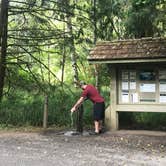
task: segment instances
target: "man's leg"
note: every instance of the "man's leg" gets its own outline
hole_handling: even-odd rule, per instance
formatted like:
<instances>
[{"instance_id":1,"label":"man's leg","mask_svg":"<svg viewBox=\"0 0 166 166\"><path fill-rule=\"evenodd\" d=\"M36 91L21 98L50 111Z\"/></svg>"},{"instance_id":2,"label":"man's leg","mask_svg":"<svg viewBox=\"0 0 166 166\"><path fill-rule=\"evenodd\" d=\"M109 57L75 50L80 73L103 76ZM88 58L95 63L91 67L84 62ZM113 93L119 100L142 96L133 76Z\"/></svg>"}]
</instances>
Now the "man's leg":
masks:
<instances>
[{"instance_id":1,"label":"man's leg","mask_svg":"<svg viewBox=\"0 0 166 166\"><path fill-rule=\"evenodd\" d=\"M101 119L99 122L99 131L101 131L103 127L103 121Z\"/></svg>"},{"instance_id":2,"label":"man's leg","mask_svg":"<svg viewBox=\"0 0 166 166\"><path fill-rule=\"evenodd\" d=\"M104 117L105 113L104 115L105 111L104 113L105 109L105 107L104 103L96 103L94 106L94 119L95 131L96 133L100 133L102 129L103 125L103 121Z\"/></svg>"},{"instance_id":3,"label":"man's leg","mask_svg":"<svg viewBox=\"0 0 166 166\"><path fill-rule=\"evenodd\" d=\"M100 127L100 122L96 120L94 121L95 127L95 132L98 133L99 133Z\"/></svg>"}]
</instances>

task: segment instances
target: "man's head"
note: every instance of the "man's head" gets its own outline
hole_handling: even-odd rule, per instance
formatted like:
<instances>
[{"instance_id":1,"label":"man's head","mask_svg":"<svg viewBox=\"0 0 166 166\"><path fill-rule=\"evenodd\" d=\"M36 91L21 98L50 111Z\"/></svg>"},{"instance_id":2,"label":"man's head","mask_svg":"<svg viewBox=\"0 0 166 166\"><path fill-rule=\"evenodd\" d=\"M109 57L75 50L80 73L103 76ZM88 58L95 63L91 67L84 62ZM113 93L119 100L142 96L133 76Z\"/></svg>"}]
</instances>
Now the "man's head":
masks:
<instances>
[{"instance_id":1,"label":"man's head","mask_svg":"<svg viewBox=\"0 0 166 166\"><path fill-rule=\"evenodd\" d=\"M84 81L80 81L79 84L81 89L85 89L86 85L87 85Z\"/></svg>"}]
</instances>

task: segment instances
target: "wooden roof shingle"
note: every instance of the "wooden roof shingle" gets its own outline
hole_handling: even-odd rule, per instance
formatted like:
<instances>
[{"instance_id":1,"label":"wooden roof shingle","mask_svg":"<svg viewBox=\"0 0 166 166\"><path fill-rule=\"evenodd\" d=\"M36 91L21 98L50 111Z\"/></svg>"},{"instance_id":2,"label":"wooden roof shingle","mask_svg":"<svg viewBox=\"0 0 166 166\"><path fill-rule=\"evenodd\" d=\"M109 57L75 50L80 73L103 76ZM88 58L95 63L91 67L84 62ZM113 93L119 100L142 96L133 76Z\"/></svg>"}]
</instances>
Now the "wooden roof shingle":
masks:
<instances>
[{"instance_id":1,"label":"wooden roof shingle","mask_svg":"<svg viewBox=\"0 0 166 166\"><path fill-rule=\"evenodd\" d=\"M162 61L166 60L166 38L143 38L139 39L130 39L126 40L110 41L100 42L90 51L90 55L87 59L91 62L100 63L123 63L128 63L136 61L142 61L142 62L150 60L150 61L154 61L157 59Z\"/></svg>"}]
</instances>

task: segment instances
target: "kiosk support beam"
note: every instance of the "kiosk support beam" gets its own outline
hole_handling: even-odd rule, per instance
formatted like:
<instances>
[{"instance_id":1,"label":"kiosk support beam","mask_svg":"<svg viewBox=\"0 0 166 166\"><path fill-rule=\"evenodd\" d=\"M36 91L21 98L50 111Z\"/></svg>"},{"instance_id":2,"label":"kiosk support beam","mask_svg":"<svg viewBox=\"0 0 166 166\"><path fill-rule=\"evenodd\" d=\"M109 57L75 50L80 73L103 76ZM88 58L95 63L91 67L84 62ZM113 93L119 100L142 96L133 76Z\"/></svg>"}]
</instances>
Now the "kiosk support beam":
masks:
<instances>
[{"instance_id":1,"label":"kiosk support beam","mask_svg":"<svg viewBox=\"0 0 166 166\"><path fill-rule=\"evenodd\" d=\"M118 130L118 112L116 111L117 99L117 83L116 79L117 81L116 74L116 68L115 66L111 66L110 73L111 78L110 87L111 85L110 89L111 87L110 98L110 107L111 115L110 113L111 117L111 122L109 123L111 123L110 127L111 125L111 130Z\"/></svg>"}]
</instances>

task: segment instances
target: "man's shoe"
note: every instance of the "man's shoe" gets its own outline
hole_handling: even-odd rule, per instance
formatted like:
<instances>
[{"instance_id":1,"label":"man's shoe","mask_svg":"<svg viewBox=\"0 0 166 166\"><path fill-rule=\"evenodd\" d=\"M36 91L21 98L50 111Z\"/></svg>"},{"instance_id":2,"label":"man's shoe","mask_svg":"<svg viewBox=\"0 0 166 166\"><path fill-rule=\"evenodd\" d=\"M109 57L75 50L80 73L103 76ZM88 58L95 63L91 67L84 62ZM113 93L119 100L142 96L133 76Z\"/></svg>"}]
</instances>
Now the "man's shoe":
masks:
<instances>
[{"instance_id":1,"label":"man's shoe","mask_svg":"<svg viewBox=\"0 0 166 166\"><path fill-rule=\"evenodd\" d=\"M99 132L101 134L105 132L105 129L100 129Z\"/></svg>"},{"instance_id":2,"label":"man's shoe","mask_svg":"<svg viewBox=\"0 0 166 166\"><path fill-rule=\"evenodd\" d=\"M101 133L97 132L93 132L95 131L88 133L91 135L99 135Z\"/></svg>"}]
</instances>

